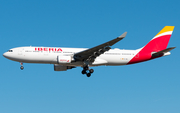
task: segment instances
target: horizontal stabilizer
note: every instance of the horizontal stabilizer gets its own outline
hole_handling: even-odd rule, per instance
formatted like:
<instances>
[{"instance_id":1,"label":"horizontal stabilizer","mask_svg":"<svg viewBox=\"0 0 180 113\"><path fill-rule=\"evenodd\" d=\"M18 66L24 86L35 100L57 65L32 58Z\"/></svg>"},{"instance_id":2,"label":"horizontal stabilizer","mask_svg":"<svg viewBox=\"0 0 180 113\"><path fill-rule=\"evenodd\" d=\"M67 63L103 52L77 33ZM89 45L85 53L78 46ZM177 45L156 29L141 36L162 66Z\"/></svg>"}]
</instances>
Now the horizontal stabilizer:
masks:
<instances>
[{"instance_id":1,"label":"horizontal stabilizer","mask_svg":"<svg viewBox=\"0 0 180 113\"><path fill-rule=\"evenodd\" d=\"M166 53L176 48L177 47L172 47L165 49L161 51L154 53L152 55L153 59L155 57L159 57L164 55Z\"/></svg>"}]
</instances>

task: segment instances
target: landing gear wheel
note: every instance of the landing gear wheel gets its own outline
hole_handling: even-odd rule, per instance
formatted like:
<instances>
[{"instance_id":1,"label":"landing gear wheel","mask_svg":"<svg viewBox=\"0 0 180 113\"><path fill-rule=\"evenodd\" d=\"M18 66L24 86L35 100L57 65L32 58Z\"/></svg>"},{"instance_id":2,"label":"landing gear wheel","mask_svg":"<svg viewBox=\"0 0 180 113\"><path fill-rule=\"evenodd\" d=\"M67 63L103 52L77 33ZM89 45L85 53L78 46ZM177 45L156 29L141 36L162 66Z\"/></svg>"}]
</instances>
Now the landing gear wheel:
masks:
<instances>
[{"instance_id":1,"label":"landing gear wheel","mask_svg":"<svg viewBox=\"0 0 180 113\"><path fill-rule=\"evenodd\" d=\"M89 69L89 66L87 64L85 67L84 65L82 72L80 73L88 75L86 76L88 77L92 76L90 75L95 71L93 69Z\"/></svg>"},{"instance_id":2,"label":"landing gear wheel","mask_svg":"<svg viewBox=\"0 0 180 113\"><path fill-rule=\"evenodd\" d=\"M91 75L91 73L87 73L87 77L90 77Z\"/></svg>"},{"instance_id":3,"label":"landing gear wheel","mask_svg":"<svg viewBox=\"0 0 180 113\"><path fill-rule=\"evenodd\" d=\"M19 68L22 70L25 68L22 66Z\"/></svg>"},{"instance_id":4,"label":"landing gear wheel","mask_svg":"<svg viewBox=\"0 0 180 113\"><path fill-rule=\"evenodd\" d=\"M95 71L92 69L90 69L89 72L92 73Z\"/></svg>"},{"instance_id":5,"label":"landing gear wheel","mask_svg":"<svg viewBox=\"0 0 180 113\"><path fill-rule=\"evenodd\" d=\"M86 74L86 70L84 70L83 69L82 74Z\"/></svg>"}]
</instances>

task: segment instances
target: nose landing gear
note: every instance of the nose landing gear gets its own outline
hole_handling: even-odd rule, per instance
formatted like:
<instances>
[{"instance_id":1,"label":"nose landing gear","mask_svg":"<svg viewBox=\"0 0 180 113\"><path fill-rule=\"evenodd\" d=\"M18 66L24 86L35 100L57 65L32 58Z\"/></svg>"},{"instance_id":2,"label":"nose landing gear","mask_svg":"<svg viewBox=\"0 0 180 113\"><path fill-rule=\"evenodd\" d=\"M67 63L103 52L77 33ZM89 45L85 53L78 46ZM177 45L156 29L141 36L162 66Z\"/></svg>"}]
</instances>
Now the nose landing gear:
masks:
<instances>
[{"instance_id":1,"label":"nose landing gear","mask_svg":"<svg viewBox=\"0 0 180 113\"><path fill-rule=\"evenodd\" d=\"M20 63L21 67L20 68L22 71L24 68L23 63Z\"/></svg>"},{"instance_id":2,"label":"nose landing gear","mask_svg":"<svg viewBox=\"0 0 180 113\"><path fill-rule=\"evenodd\" d=\"M87 67L86 65L84 68L83 66L82 74L86 74L88 78L89 76L90 78L91 74L95 71L93 69L89 69L88 65ZM90 72L87 72L88 71Z\"/></svg>"}]
</instances>

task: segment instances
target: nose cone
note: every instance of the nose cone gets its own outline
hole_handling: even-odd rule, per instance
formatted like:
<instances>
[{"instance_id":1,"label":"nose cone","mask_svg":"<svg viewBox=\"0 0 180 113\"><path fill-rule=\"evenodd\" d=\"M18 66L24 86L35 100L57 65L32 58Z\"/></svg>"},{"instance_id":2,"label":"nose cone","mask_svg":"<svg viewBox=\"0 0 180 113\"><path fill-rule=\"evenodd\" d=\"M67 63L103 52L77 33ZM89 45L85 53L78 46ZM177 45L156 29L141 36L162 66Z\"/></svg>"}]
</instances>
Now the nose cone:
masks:
<instances>
[{"instance_id":1,"label":"nose cone","mask_svg":"<svg viewBox=\"0 0 180 113\"><path fill-rule=\"evenodd\" d=\"M8 52L10 51L6 52L3 54L4 57L10 60L17 61L18 58L17 58L16 54L12 53L14 52Z\"/></svg>"},{"instance_id":2,"label":"nose cone","mask_svg":"<svg viewBox=\"0 0 180 113\"><path fill-rule=\"evenodd\" d=\"M5 58L10 59L12 58L11 54L7 52L6 51L3 55Z\"/></svg>"},{"instance_id":3,"label":"nose cone","mask_svg":"<svg viewBox=\"0 0 180 113\"><path fill-rule=\"evenodd\" d=\"M7 53L6 51L3 55L6 59L7 57Z\"/></svg>"}]
</instances>

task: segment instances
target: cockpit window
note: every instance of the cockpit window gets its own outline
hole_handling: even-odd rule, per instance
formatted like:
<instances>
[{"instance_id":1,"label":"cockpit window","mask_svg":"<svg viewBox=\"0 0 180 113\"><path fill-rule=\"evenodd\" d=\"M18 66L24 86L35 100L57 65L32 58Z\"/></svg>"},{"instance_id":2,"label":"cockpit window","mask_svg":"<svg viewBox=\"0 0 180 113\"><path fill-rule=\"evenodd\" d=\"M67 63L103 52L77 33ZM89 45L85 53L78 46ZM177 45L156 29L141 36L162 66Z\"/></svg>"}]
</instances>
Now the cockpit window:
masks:
<instances>
[{"instance_id":1,"label":"cockpit window","mask_svg":"<svg viewBox=\"0 0 180 113\"><path fill-rule=\"evenodd\" d=\"M13 50L8 50L8 52L13 52Z\"/></svg>"}]
</instances>

